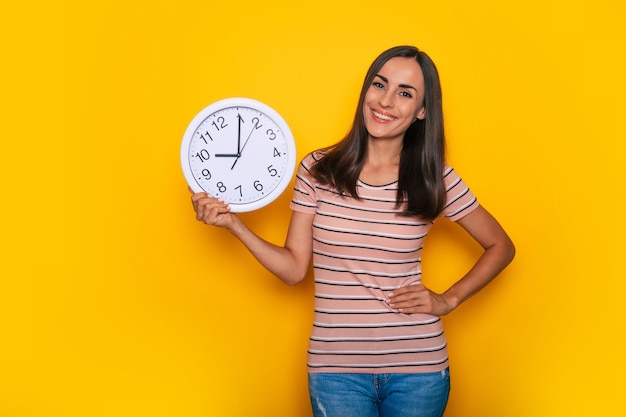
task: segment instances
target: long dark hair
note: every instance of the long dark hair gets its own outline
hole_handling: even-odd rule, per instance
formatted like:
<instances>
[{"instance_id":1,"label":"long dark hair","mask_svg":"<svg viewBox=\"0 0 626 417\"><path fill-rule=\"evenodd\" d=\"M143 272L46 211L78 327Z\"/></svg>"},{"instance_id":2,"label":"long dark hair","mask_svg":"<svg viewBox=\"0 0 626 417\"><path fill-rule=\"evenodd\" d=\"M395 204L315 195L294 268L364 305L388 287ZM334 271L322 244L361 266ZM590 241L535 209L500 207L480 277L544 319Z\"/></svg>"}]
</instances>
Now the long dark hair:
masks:
<instances>
[{"instance_id":1,"label":"long dark hair","mask_svg":"<svg viewBox=\"0 0 626 417\"><path fill-rule=\"evenodd\" d=\"M387 50L377 57L370 67L365 77L352 127L346 136L335 145L323 150L325 155L312 169L313 176L319 181L335 188L341 193L359 198L356 185L367 154L368 133L365 126L363 109L366 92L371 86L376 75L387 61L395 57L414 58L420 66L424 76L425 94L424 98L425 118L414 121L405 133L401 152L396 206L400 207L406 203L404 214L419 216L427 220L434 220L444 208L446 194L443 177L445 159L445 140L443 122L442 97L439 75L435 65L427 54L412 46L399 46Z\"/></svg>"}]
</instances>

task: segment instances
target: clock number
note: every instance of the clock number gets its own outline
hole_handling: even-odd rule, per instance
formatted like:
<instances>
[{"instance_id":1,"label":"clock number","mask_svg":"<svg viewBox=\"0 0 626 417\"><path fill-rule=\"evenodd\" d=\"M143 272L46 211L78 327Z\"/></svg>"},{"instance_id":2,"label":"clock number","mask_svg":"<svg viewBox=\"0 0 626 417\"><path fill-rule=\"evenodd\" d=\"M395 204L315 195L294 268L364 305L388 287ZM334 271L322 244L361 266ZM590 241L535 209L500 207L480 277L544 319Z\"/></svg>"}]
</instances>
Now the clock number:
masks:
<instances>
[{"instance_id":1,"label":"clock number","mask_svg":"<svg viewBox=\"0 0 626 417\"><path fill-rule=\"evenodd\" d=\"M271 165L267 167L267 169L270 174L270 176L274 177L274 176L278 175L277 169L273 168L273 165Z\"/></svg>"},{"instance_id":2,"label":"clock number","mask_svg":"<svg viewBox=\"0 0 626 417\"><path fill-rule=\"evenodd\" d=\"M208 131L204 132L206 133L200 135L200 138L205 142L203 143L208 144L207 137L212 141L214 141L213 140ZM205 136L206 134L206 138Z\"/></svg>"},{"instance_id":3,"label":"clock number","mask_svg":"<svg viewBox=\"0 0 626 417\"><path fill-rule=\"evenodd\" d=\"M253 184L254 188L258 191L262 191L264 187L263 186L259 180L255 180ZM242 186L240 185L234 188L239 191L239 196L243 198ZM226 187L223 187L223 191L221 187L219 191L224 192L226 189ZM218 183L218 187L223 186L222 182Z\"/></svg>"},{"instance_id":4,"label":"clock number","mask_svg":"<svg viewBox=\"0 0 626 417\"><path fill-rule=\"evenodd\" d=\"M259 118L255 117L252 120L252 121L254 124L254 129L258 129L262 127L263 125L260 124L260 122Z\"/></svg>"},{"instance_id":5,"label":"clock number","mask_svg":"<svg viewBox=\"0 0 626 417\"><path fill-rule=\"evenodd\" d=\"M276 134L272 129L268 129L266 132L267 135L270 140L275 140L276 138Z\"/></svg>"},{"instance_id":6,"label":"clock number","mask_svg":"<svg viewBox=\"0 0 626 417\"><path fill-rule=\"evenodd\" d=\"M227 188L223 183L224 182L219 182L215 185L218 187L219 192L223 193L226 192Z\"/></svg>"},{"instance_id":7,"label":"clock number","mask_svg":"<svg viewBox=\"0 0 626 417\"><path fill-rule=\"evenodd\" d=\"M204 176L206 180L210 180L211 178L211 174L209 170L205 168L201 172L202 176Z\"/></svg>"},{"instance_id":8,"label":"clock number","mask_svg":"<svg viewBox=\"0 0 626 417\"><path fill-rule=\"evenodd\" d=\"M218 131L228 126L229 125L225 123L225 121L224 117L221 116L217 118L217 124L216 121L214 121L212 123ZM218 124L219 122L219 126Z\"/></svg>"},{"instance_id":9,"label":"clock number","mask_svg":"<svg viewBox=\"0 0 626 417\"><path fill-rule=\"evenodd\" d=\"M253 184L254 187L257 191L261 192L264 188L262 184L259 180L255 180ZM221 193L226 191L226 187L221 182L217 184L217 185ZM243 198L242 186L240 185L234 188L239 191L239 196ZM275 169L274 172L276 172ZM277 174L272 175L273 176Z\"/></svg>"},{"instance_id":10,"label":"clock number","mask_svg":"<svg viewBox=\"0 0 626 417\"><path fill-rule=\"evenodd\" d=\"M278 149L274 148L274 157L281 157L282 155L280 151Z\"/></svg>"},{"instance_id":11,"label":"clock number","mask_svg":"<svg viewBox=\"0 0 626 417\"><path fill-rule=\"evenodd\" d=\"M206 161L210 159L210 155L208 151L206 149L202 149L202 150L194 155L194 156L198 158L202 161Z\"/></svg>"}]
</instances>

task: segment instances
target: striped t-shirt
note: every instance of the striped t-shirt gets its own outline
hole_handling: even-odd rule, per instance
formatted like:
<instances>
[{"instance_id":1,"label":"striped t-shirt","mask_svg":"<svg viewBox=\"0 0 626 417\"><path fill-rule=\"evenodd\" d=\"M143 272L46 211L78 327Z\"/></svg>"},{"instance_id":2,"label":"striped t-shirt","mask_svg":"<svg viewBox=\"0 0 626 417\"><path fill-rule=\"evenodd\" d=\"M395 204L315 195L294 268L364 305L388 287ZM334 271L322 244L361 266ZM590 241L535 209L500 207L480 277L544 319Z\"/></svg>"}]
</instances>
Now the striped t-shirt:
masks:
<instances>
[{"instance_id":1,"label":"striped t-shirt","mask_svg":"<svg viewBox=\"0 0 626 417\"><path fill-rule=\"evenodd\" d=\"M314 318L308 353L308 372L399 373L439 372L448 366L447 346L440 317L423 314L405 314L394 312L384 301L386 292L405 285L421 282L421 256L424 240L433 223L414 217L402 216L395 206L397 183L380 186L372 186L359 181L357 185L359 199L339 195L334 189L318 183L309 172L311 167L323 154L315 152L305 157L299 166L291 206L293 210L316 215L313 222L313 260L315 280ZM452 168L447 166L444 174L447 193L447 203L441 215L455 222L479 206L476 198Z\"/></svg>"}]
</instances>

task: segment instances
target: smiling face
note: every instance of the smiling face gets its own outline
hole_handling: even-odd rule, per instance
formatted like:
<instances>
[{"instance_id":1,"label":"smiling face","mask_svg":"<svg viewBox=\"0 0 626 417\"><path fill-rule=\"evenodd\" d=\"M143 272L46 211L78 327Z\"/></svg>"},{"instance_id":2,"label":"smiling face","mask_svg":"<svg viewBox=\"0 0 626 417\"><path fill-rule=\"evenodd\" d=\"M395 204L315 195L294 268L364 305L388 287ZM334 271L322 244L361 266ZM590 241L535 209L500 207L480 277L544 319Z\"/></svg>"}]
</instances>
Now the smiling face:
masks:
<instances>
[{"instance_id":1,"label":"smiling face","mask_svg":"<svg viewBox=\"0 0 626 417\"><path fill-rule=\"evenodd\" d=\"M363 104L364 122L370 138L385 139L402 139L409 126L417 119L424 119L425 115L424 98L424 77L419 64L414 58L394 57L385 63L375 76L365 95Z\"/></svg>"}]
</instances>

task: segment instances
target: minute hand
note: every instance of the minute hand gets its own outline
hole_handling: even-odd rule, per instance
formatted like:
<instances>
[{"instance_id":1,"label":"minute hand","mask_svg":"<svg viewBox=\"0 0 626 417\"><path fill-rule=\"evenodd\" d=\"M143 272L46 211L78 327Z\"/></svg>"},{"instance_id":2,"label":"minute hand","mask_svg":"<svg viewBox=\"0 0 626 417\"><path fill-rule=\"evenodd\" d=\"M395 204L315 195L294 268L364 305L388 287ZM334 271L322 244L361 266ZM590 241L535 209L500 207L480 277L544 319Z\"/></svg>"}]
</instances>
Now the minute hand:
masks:
<instances>
[{"instance_id":1,"label":"minute hand","mask_svg":"<svg viewBox=\"0 0 626 417\"><path fill-rule=\"evenodd\" d=\"M249 134L240 150L238 155L233 164L231 167L231 171L235 166L237 162L242 155L245 148L251 136L254 131L254 127L253 127Z\"/></svg>"},{"instance_id":2,"label":"minute hand","mask_svg":"<svg viewBox=\"0 0 626 417\"><path fill-rule=\"evenodd\" d=\"M235 154L215 154L215 157L239 157L241 153L241 125L243 121L242 117L238 114L237 113L238 123L237 144L237 153Z\"/></svg>"},{"instance_id":3,"label":"minute hand","mask_svg":"<svg viewBox=\"0 0 626 417\"><path fill-rule=\"evenodd\" d=\"M241 114L237 114L238 122L238 137L237 150L237 154L240 155L241 153L242 148L241 147L241 125L243 121L241 116L239 115Z\"/></svg>"}]
</instances>

